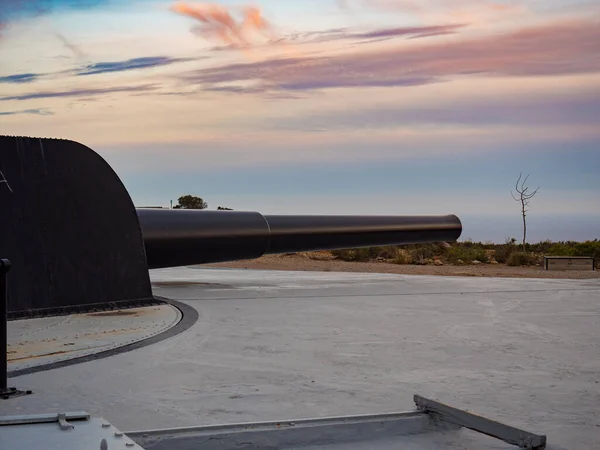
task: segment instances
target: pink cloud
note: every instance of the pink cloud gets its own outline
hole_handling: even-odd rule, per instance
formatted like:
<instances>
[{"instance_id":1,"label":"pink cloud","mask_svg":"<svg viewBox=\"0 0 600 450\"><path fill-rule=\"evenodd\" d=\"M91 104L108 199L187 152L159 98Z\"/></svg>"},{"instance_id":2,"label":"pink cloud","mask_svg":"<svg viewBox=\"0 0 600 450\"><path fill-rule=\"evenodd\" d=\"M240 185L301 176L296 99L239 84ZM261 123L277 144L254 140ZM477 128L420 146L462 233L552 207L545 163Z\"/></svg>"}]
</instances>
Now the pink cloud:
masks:
<instances>
[{"instance_id":1,"label":"pink cloud","mask_svg":"<svg viewBox=\"0 0 600 450\"><path fill-rule=\"evenodd\" d=\"M178 2L171 7L171 11L194 19L198 24L192 29L195 33L207 39L234 46L249 46L251 42L251 36L258 34L264 37L275 38L270 24L262 15L260 9L254 6L245 6L241 11L242 19L238 21L230 9L217 3L203 3L196 5L190 5L184 2Z\"/></svg>"},{"instance_id":2,"label":"pink cloud","mask_svg":"<svg viewBox=\"0 0 600 450\"><path fill-rule=\"evenodd\" d=\"M274 59L254 63L229 65L192 72L183 76L186 80L207 85L217 85L223 82L254 81L267 90L307 90L323 88L342 87L414 85L446 80L452 77L473 75L520 76L543 76L600 72L600 27L593 21L575 20L555 22L507 33L481 37L472 37L453 42L431 43L388 50L372 50L337 56L326 57ZM252 89L256 92L256 84Z\"/></svg>"},{"instance_id":3,"label":"pink cloud","mask_svg":"<svg viewBox=\"0 0 600 450\"><path fill-rule=\"evenodd\" d=\"M401 13L411 15L425 22L444 20L454 22L458 21L473 24L483 24L492 21L522 15L528 12L523 0L511 0L507 1L487 0L380 0L338 0L338 4L344 9L351 10L359 7L384 11Z\"/></svg>"}]
</instances>

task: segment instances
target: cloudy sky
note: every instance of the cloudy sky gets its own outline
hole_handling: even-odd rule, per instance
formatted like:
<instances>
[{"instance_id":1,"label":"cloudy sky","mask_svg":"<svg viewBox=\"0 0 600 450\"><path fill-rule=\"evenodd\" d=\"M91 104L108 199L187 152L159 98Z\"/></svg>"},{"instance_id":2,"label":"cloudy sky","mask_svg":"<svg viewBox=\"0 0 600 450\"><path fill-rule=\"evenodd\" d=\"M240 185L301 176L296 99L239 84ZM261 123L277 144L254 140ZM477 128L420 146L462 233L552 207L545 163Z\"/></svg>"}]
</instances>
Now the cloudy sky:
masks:
<instances>
[{"instance_id":1,"label":"cloudy sky","mask_svg":"<svg viewBox=\"0 0 600 450\"><path fill-rule=\"evenodd\" d=\"M529 175L529 186L541 189L530 205L531 240L600 238L600 7L595 0L260 0L249 4L222 0L214 4L158 0L0 0L0 134L69 138L81 142L99 152L122 178L137 206L164 205L186 193L202 196L213 210L218 206L269 213L334 214L457 214L464 221L464 238L500 241L520 233L519 206L510 195L520 171Z\"/></svg>"}]
</instances>

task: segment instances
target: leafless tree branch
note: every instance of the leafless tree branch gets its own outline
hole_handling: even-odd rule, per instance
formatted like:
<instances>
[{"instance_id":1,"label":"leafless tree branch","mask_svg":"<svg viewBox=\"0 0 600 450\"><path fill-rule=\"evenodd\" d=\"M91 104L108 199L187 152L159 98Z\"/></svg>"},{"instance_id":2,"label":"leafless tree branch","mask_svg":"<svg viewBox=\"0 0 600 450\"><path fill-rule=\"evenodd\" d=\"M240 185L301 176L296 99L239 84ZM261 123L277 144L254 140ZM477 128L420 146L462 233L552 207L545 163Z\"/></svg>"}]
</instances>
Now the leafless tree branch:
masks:
<instances>
[{"instance_id":1,"label":"leafless tree branch","mask_svg":"<svg viewBox=\"0 0 600 450\"><path fill-rule=\"evenodd\" d=\"M526 220L526 214L529 210L525 207L529 205L529 200L535 196L538 192L540 188L539 186L532 192L528 193L529 187L526 187L525 184L530 176L528 174L521 183L522 176L522 172L521 172L516 182L515 189L518 195L517 197L511 190L511 195L514 200L521 203L521 209L523 221L523 240L522 244L523 248L523 251L525 251L526 238L527 227Z\"/></svg>"}]
</instances>

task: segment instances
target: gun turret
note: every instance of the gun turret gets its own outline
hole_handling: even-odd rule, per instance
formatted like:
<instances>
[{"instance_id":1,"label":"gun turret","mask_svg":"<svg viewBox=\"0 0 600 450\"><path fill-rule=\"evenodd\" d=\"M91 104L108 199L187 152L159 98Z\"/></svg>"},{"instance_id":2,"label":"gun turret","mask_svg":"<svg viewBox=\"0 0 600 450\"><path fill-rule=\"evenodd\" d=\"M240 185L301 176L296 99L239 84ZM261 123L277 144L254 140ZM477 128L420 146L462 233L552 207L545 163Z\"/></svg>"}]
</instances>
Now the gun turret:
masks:
<instances>
[{"instance_id":1,"label":"gun turret","mask_svg":"<svg viewBox=\"0 0 600 450\"><path fill-rule=\"evenodd\" d=\"M14 263L8 290L8 316L67 313L74 310L112 308L156 302L152 292L148 269L256 258L265 254L430 242L454 241L461 235L462 225L457 216L333 216L263 215L257 212L189 210L135 208L127 190L113 169L93 150L77 142L57 139L0 136L0 256Z\"/></svg>"}]
</instances>

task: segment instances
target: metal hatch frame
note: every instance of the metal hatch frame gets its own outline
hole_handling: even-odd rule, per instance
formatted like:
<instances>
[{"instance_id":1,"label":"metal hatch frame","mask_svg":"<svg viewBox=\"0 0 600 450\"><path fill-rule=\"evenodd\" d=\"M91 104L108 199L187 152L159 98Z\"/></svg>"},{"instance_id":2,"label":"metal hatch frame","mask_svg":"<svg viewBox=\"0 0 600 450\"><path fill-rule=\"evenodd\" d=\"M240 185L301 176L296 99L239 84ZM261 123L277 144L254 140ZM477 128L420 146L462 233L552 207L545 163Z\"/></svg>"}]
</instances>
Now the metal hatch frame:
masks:
<instances>
[{"instance_id":1,"label":"metal hatch frame","mask_svg":"<svg viewBox=\"0 0 600 450\"><path fill-rule=\"evenodd\" d=\"M415 394L414 401L417 407L414 411L395 413L247 423L122 432L102 418L93 418L85 412L12 416L0 417L0 448L39 450L46 448L60 448L64 450L213 450L258 449L299 448L317 445L338 444L347 444L353 448L362 443L385 437L394 437L457 430L465 428L496 438L522 449L533 450L542 450L546 448L546 436L536 434L494 421Z\"/></svg>"}]
</instances>

